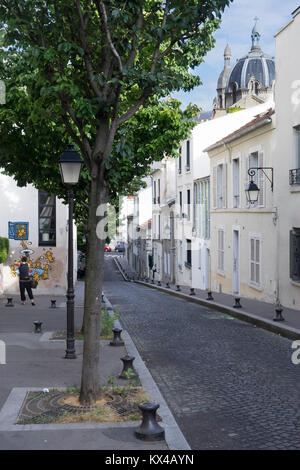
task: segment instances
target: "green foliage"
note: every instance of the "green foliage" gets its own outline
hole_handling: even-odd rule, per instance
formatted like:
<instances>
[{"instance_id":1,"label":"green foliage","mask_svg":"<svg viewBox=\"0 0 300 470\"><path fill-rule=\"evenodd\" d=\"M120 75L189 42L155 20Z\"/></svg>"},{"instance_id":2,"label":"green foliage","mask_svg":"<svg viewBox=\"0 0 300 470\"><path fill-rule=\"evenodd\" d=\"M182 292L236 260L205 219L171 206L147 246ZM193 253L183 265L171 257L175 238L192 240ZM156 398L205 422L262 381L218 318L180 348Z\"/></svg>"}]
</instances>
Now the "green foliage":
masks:
<instances>
[{"instance_id":1,"label":"green foliage","mask_svg":"<svg viewBox=\"0 0 300 470\"><path fill-rule=\"evenodd\" d=\"M86 225L88 208L91 165L92 159L105 160L105 178L109 186L110 199L114 200L121 194L128 194L139 189L153 161L162 159L164 152L175 157L180 140L186 139L194 124L191 119L198 111L196 107L190 107L184 112L180 110L178 100L166 99L173 91L190 90L201 83L199 77L192 74L192 70L203 61L204 56L214 43L213 32L219 27L221 14L231 0L202 1L188 0L184 2L148 0L111 0L104 2L75 1L70 4L62 0L28 0L24 2L0 2L0 76L5 82L7 90L7 104L0 108L0 164L10 176L14 176L21 187L31 182L39 189L49 191L66 200L66 190L62 185L57 163L70 138L76 144L86 162L79 185L75 188L75 214L77 222Z\"/></svg>"},{"instance_id":2,"label":"green foliage","mask_svg":"<svg viewBox=\"0 0 300 470\"><path fill-rule=\"evenodd\" d=\"M4 262L8 258L9 248L9 240L8 238L0 237L0 264Z\"/></svg>"},{"instance_id":3,"label":"green foliage","mask_svg":"<svg viewBox=\"0 0 300 470\"><path fill-rule=\"evenodd\" d=\"M232 113L240 111L244 109L245 108L237 107L231 107L227 109L227 113Z\"/></svg>"},{"instance_id":4,"label":"green foliage","mask_svg":"<svg viewBox=\"0 0 300 470\"><path fill-rule=\"evenodd\" d=\"M119 316L117 312L114 312L113 316L108 313L107 309L103 309L101 313L101 320L100 325L101 323L101 336L110 336L114 325L114 321L118 319Z\"/></svg>"}]
</instances>

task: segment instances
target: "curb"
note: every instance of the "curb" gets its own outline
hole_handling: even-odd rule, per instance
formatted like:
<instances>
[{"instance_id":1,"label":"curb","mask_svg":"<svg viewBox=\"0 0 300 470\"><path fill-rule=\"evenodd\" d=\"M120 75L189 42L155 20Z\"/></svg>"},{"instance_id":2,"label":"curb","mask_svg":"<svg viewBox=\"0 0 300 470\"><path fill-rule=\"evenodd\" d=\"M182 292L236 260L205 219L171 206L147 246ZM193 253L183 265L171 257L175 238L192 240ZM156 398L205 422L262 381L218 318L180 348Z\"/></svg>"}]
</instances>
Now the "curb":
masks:
<instances>
[{"instance_id":1,"label":"curb","mask_svg":"<svg viewBox=\"0 0 300 470\"><path fill-rule=\"evenodd\" d=\"M207 301L203 299L169 289L140 281L136 281L134 282L149 288L156 289L164 293L166 293L206 307L220 312L229 314L231 316L255 325L276 334L278 334L291 340L295 340L300 339L300 331L292 327L284 325L280 325L272 320L269 320L248 312L223 305L213 301Z\"/></svg>"},{"instance_id":2,"label":"curb","mask_svg":"<svg viewBox=\"0 0 300 470\"><path fill-rule=\"evenodd\" d=\"M174 417L147 367L146 366L128 332L123 330L122 335L128 354L135 357L135 361L134 366L138 373L142 386L154 401L160 405L159 410L159 414L163 420L162 424L165 430L165 440L170 450L191 450ZM113 313L113 308L106 296L104 296L108 309L109 314ZM114 326L122 329L122 327L117 319Z\"/></svg>"}]
</instances>

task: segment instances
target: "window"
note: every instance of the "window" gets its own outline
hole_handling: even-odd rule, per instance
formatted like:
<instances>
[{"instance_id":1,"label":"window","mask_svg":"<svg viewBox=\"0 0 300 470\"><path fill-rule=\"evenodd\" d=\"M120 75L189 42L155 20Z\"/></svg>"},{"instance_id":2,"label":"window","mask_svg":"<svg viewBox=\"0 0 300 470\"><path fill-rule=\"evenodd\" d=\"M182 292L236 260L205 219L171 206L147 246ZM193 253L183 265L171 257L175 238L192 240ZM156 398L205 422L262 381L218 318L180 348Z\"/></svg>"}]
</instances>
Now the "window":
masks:
<instances>
[{"instance_id":1,"label":"window","mask_svg":"<svg viewBox=\"0 0 300 470\"><path fill-rule=\"evenodd\" d=\"M160 204L160 179L157 180L158 190L157 203Z\"/></svg>"},{"instance_id":2,"label":"window","mask_svg":"<svg viewBox=\"0 0 300 470\"><path fill-rule=\"evenodd\" d=\"M256 237L257 236L252 236L250 239L250 283L254 285L259 287L261 283L261 278L260 274L261 262L260 263L261 257L261 243L260 238Z\"/></svg>"},{"instance_id":3,"label":"window","mask_svg":"<svg viewBox=\"0 0 300 470\"><path fill-rule=\"evenodd\" d=\"M256 207L258 206L263 207L265 204L265 177L263 171L260 170L255 173L253 180L257 185L260 191L259 190L258 202L251 205L251 207ZM264 161L263 152L259 151L255 151L257 152L253 152L249 155L248 162L248 169L251 168L264 167ZM247 172L247 184L249 184L249 176Z\"/></svg>"},{"instance_id":4,"label":"window","mask_svg":"<svg viewBox=\"0 0 300 470\"><path fill-rule=\"evenodd\" d=\"M153 204L156 204L156 181L154 181L153 184Z\"/></svg>"},{"instance_id":5,"label":"window","mask_svg":"<svg viewBox=\"0 0 300 470\"><path fill-rule=\"evenodd\" d=\"M182 150L180 146L179 151L180 156L179 154L178 167L178 173L181 174L182 172L182 154L181 156Z\"/></svg>"},{"instance_id":6,"label":"window","mask_svg":"<svg viewBox=\"0 0 300 470\"><path fill-rule=\"evenodd\" d=\"M182 216L182 211L183 213L182 208L182 191L179 191L179 198L180 214L180 219Z\"/></svg>"},{"instance_id":7,"label":"window","mask_svg":"<svg viewBox=\"0 0 300 470\"><path fill-rule=\"evenodd\" d=\"M190 191L191 190L187 190L187 219L190 220L191 211L190 210L191 206Z\"/></svg>"},{"instance_id":8,"label":"window","mask_svg":"<svg viewBox=\"0 0 300 470\"><path fill-rule=\"evenodd\" d=\"M39 201L39 246L56 246L56 199L55 195L51 195L47 193L39 191L38 195Z\"/></svg>"},{"instance_id":9,"label":"window","mask_svg":"<svg viewBox=\"0 0 300 470\"><path fill-rule=\"evenodd\" d=\"M300 228L292 228L294 229L290 231L290 278L295 281L300 281Z\"/></svg>"},{"instance_id":10,"label":"window","mask_svg":"<svg viewBox=\"0 0 300 470\"><path fill-rule=\"evenodd\" d=\"M222 275L224 272L224 230L223 228L219 228L218 231L218 273L219 271Z\"/></svg>"},{"instance_id":11,"label":"window","mask_svg":"<svg viewBox=\"0 0 300 470\"><path fill-rule=\"evenodd\" d=\"M161 235L161 217L159 213L158 218L158 239L160 239Z\"/></svg>"},{"instance_id":12,"label":"window","mask_svg":"<svg viewBox=\"0 0 300 470\"><path fill-rule=\"evenodd\" d=\"M232 104L235 104L237 100L237 85L234 83L232 83Z\"/></svg>"},{"instance_id":13,"label":"window","mask_svg":"<svg viewBox=\"0 0 300 470\"><path fill-rule=\"evenodd\" d=\"M188 239L186 241L186 261L185 266L189 268L191 268L192 264L192 258L191 245L191 241L192 240Z\"/></svg>"},{"instance_id":14,"label":"window","mask_svg":"<svg viewBox=\"0 0 300 470\"><path fill-rule=\"evenodd\" d=\"M232 171L233 191L233 208L238 208L240 205L240 168L239 159L237 158L232 160Z\"/></svg>"},{"instance_id":15,"label":"window","mask_svg":"<svg viewBox=\"0 0 300 470\"><path fill-rule=\"evenodd\" d=\"M225 164L219 164L217 167L216 176L216 180L217 189L216 187L217 195L217 208L225 208L226 206L226 168Z\"/></svg>"},{"instance_id":16,"label":"window","mask_svg":"<svg viewBox=\"0 0 300 470\"><path fill-rule=\"evenodd\" d=\"M194 184L194 227L196 231L196 235L207 240L210 236L210 183L208 179Z\"/></svg>"},{"instance_id":17,"label":"window","mask_svg":"<svg viewBox=\"0 0 300 470\"><path fill-rule=\"evenodd\" d=\"M190 169L190 141L189 139L186 143L186 171L189 171Z\"/></svg>"}]
</instances>

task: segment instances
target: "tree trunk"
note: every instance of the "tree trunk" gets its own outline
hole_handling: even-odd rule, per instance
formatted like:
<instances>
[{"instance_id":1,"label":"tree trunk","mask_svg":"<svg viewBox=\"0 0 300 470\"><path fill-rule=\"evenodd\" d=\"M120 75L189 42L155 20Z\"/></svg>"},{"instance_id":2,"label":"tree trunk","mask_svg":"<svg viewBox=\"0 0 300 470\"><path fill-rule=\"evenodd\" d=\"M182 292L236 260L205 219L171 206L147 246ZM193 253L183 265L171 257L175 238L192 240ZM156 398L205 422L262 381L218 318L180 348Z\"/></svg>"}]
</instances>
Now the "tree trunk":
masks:
<instances>
[{"instance_id":1,"label":"tree trunk","mask_svg":"<svg viewBox=\"0 0 300 470\"><path fill-rule=\"evenodd\" d=\"M102 288L104 265L104 249L105 239L100 239L97 233L97 225L105 216L101 216L97 215L97 208L101 205L106 206L108 198L108 186L104 176L104 163L93 163L90 193L89 205L88 236L88 247L85 286L84 330L84 341L82 371L80 397L80 403L86 405L94 403L99 395L99 371L100 349L100 327ZM104 214L103 208L101 213Z\"/></svg>"}]
</instances>

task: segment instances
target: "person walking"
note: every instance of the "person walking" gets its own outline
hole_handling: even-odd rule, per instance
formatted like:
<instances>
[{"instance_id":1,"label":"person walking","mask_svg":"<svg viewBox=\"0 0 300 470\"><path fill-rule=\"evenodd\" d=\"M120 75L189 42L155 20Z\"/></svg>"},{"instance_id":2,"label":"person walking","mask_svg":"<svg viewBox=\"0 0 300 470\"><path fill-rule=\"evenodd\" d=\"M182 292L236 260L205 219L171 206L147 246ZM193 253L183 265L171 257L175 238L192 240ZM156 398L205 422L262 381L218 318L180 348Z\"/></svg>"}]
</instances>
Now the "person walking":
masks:
<instances>
[{"instance_id":1,"label":"person walking","mask_svg":"<svg viewBox=\"0 0 300 470\"><path fill-rule=\"evenodd\" d=\"M32 305L34 306L35 304L31 286L31 280L29 274L29 268L26 257L22 257L21 261L17 261L16 260L15 265L17 265L19 269L19 283L21 299L21 302L24 306L26 302L26 298L25 291L26 290Z\"/></svg>"}]
</instances>

